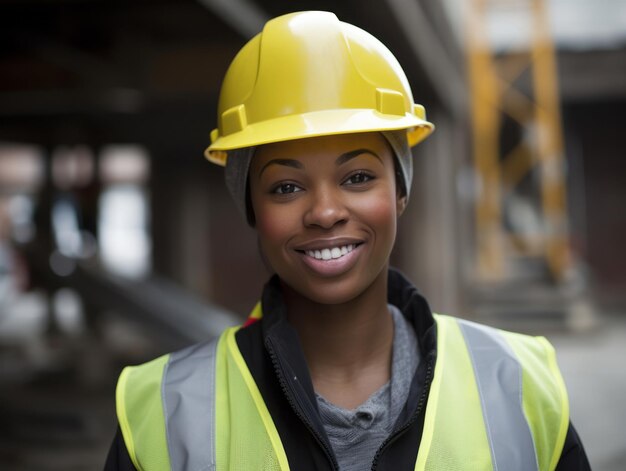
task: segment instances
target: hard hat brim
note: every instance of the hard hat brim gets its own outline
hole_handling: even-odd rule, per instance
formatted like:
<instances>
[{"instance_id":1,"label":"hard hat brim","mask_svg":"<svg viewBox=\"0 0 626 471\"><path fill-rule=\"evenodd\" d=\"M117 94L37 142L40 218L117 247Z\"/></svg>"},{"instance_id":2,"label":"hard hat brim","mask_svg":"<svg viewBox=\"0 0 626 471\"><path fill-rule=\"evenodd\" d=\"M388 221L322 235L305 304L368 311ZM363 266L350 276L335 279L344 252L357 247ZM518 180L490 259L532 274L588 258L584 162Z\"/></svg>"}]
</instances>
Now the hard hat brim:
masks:
<instances>
[{"instance_id":1,"label":"hard hat brim","mask_svg":"<svg viewBox=\"0 0 626 471\"><path fill-rule=\"evenodd\" d=\"M370 109L350 110L328 110L290 115L248 125L240 131L224 136L218 136L205 151L205 157L210 161L222 166L226 164L227 151L237 149L284 141L321 136L365 132L385 131L407 129L409 146L414 146L431 134L434 129L434 124L407 112L405 116L389 115Z\"/></svg>"}]
</instances>

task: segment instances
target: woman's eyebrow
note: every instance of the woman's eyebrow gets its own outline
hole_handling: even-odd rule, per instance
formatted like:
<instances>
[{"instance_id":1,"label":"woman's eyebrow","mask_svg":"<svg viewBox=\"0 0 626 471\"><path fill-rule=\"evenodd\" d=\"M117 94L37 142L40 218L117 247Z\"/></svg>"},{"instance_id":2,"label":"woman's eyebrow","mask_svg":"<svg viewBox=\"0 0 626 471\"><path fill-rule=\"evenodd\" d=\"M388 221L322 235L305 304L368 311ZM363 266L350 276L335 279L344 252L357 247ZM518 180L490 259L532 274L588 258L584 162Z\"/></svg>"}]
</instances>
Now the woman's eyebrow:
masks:
<instances>
[{"instance_id":1,"label":"woman's eyebrow","mask_svg":"<svg viewBox=\"0 0 626 471\"><path fill-rule=\"evenodd\" d=\"M272 159L263 166L259 173L259 178L268 166L275 164L287 166L299 169L303 169L304 167L302 163L297 160L291 159Z\"/></svg>"},{"instance_id":2,"label":"woman's eyebrow","mask_svg":"<svg viewBox=\"0 0 626 471\"><path fill-rule=\"evenodd\" d=\"M362 154L369 154L375 157L382 163L381 157L373 151L365 148L361 148L347 152L339 156L336 160L336 164L337 166L341 165L358 156Z\"/></svg>"}]
</instances>

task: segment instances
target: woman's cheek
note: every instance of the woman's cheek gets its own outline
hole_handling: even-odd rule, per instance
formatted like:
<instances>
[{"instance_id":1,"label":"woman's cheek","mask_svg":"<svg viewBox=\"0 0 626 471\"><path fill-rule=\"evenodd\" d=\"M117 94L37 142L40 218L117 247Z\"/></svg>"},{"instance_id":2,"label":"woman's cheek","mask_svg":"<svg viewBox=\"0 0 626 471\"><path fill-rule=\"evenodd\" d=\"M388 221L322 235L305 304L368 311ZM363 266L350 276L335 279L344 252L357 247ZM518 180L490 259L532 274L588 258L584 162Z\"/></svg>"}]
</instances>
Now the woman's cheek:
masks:
<instances>
[{"instance_id":1,"label":"woman's cheek","mask_svg":"<svg viewBox=\"0 0 626 471\"><path fill-rule=\"evenodd\" d=\"M364 198L357 201L354 207L367 220L378 223L388 221L392 221L396 219L396 205L395 196L389 192L383 191L371 194L368 198Z\"/></svg>"},{"instance_id":2,"label":"woman's cheek","mask_svg":"<svg viewBox=\"0 0 626 471\"><path fill-rule=\"evenodd\" d=\"M289 228L294 223L292 222L288 212L282 211L276 207L271 208L265 208L256 215L256 228L263 238L273 241L280 240L282 236Z\"/></svg>"}]
</instances>

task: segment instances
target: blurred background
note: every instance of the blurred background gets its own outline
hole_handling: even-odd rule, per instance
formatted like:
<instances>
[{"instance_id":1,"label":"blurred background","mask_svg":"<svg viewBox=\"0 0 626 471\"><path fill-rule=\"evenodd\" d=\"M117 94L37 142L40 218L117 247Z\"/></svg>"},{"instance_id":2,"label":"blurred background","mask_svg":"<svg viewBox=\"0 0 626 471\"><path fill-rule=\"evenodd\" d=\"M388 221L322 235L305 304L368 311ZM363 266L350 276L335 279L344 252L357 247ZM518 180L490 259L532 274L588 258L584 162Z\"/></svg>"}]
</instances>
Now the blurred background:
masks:
<instances>
[{"instance_id":1,"label":"blurred background","mask_svg":"<svg viewBox=\"0 0 626 471\"><path fill-rule=\"evenodd\" d=\"M626 123L626 2L619 0L383 0L379 1L195 0L125 1L75 0L5 0L0 2L0 468L10 470L100 470L115 430L114 386L121 368L219 333L226 326L240 322L255 302L268 275L258 255L255 237L228 197L220 169L203 160L203 151L216 124L217 97L224 72L237 51L271 17L294 10L325 9L381 38L403 65L418 103L424 104L438 131L414 151L416 168L411 204L403 216L392 262L412 278L437 312L450 313L500 327L547 336L555 345L571 398L571 413L595 470L623 470L626 465L626 373L626 251L619 244L626 239L626 162L622 137Z\"/></svg>"}]
</instances>

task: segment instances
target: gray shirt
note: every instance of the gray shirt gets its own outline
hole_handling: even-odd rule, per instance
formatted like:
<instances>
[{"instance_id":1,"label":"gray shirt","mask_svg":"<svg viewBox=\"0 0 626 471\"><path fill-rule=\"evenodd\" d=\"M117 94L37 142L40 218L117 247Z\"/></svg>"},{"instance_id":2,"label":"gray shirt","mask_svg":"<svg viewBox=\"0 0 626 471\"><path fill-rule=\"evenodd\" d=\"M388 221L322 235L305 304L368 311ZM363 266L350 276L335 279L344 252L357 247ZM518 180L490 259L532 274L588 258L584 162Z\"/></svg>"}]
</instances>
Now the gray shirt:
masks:
<instances>
[{"instance_id":1,"label":"gray shirt","mask_svg":"<svg viewBox=\"0 0 626 471\"><path fill-rule=\"evenodd\" d=\"M359 471L370 469L376 451L391 432L399 414L406 401L413 376L420 360L417 339L414 329L395 306L389 305L389 310L394 322L394 330L391 375L390 381L375 392L362 404L352 410L341 408L331 403L321 396L317 395L318 406L322 422L338 461L341 471Z\"/></svg>"}]
</instances>

